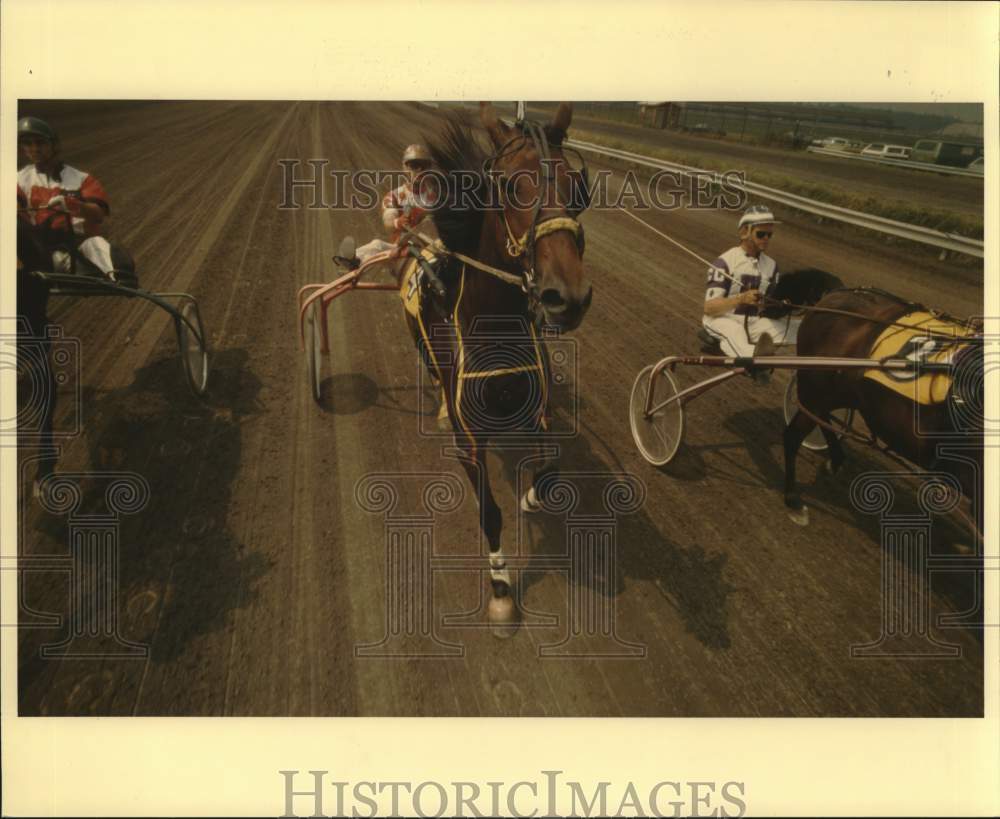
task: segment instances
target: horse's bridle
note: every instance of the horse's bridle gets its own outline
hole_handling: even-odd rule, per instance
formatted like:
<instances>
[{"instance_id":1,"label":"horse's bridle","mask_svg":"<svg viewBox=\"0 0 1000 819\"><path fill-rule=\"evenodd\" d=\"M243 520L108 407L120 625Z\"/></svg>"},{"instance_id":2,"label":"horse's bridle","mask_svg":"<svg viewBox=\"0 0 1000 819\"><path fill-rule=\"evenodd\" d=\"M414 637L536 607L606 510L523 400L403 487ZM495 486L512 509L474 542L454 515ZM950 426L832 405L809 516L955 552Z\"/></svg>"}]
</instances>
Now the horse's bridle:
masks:
<instances>
[{"instance_id":1,"label":"horse's bridle","mask_svg":"<svg viewBox=\"0 0 1000 819\"><path fill-rule=\"evenodd\" d=\"M519 238L510 227L505 208L501 207L501 216L507 237L506 245L509 255L522 261L522 289L533 300L538 297L537 277L535 266L537 241L556 232L567 231L573 234L579 254L584 255L584 229L576 218L589 202L583 201L579 210L566 210L570 215L540 219L543 195L539 195L533 205L530 227ZM543 127L534 121L524 120L514 126L521 130L521 134L514 136L487 160L484 170L497 187L501 206L504 198L501 175L494 171L494 162L521 147L522 142L530 139L540 157L543 177L547 180L551 178L551 163L544 161L551 159L548 142ZM585 166L580 173L584 191L589 191Z\"/></svg>"}]
</instances>

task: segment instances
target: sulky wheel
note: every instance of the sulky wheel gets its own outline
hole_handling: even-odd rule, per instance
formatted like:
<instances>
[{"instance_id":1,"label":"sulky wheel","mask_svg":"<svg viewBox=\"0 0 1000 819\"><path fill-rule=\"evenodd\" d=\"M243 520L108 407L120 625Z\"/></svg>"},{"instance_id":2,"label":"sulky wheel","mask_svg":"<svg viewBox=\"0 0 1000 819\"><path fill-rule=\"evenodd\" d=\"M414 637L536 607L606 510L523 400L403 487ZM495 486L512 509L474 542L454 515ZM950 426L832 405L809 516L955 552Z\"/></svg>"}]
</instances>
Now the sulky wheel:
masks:
<instances>
[{"instance_id":1,"label":"sulky wheel","mask_svg":"<svg viewBox=\"0 0 1000 819\"><path fill-rule=\"evenodd\" d=\"M684 413L680 402L676 401L658 409L648 418L643 415L650 385L650 375L655 365L649 365L637 375L631 392L629 410L632 435L637 447L644 458L653 466L661 466L670 462L675 455L683 438L684 426ZM671 374L665 369L658 374L654 392L654 406L678 394L677 386Z\"/></svg>"},{"instance_id":2,"label":"sulky wheel","mask_svg":"<svg viewBox=\"0 0 1000 819\"><path fill-rule=\"evenodd\" d=\"M209 371L209 357L206 338L197 304L189 300L180 309L180 317L177 321L177 328L181 360L190 387L196 395L201 396L206 393Z\"/></svg>"},{"instance_id":3,"label":"sulky wheel","mask_svg":"<svg viewBox=\"0 0 1000 819\"><path fill-rule=\"evenodd\" d=\"M321 313L318 303L315 301L306 308L303 330L303 337L305 349L306 369L306 374L312 396L317 403L321 400L322 344L322 329L319 324Z\"/></svg>"}]
</instances>

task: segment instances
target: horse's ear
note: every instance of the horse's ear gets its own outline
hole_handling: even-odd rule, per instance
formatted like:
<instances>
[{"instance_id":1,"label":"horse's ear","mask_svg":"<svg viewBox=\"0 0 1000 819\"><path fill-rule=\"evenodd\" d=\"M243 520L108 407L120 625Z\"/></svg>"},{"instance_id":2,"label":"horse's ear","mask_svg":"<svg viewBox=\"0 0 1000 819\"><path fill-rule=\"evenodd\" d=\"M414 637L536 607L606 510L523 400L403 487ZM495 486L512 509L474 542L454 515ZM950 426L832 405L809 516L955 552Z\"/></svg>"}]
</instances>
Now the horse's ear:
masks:
<instances>
[{"instance_id":1,"label":"horse's ear","mask_svg":"<svg viewBox=\"0 0 1000 819\"><path fill-rule=\"evenodd\" d=\"M491 103L487 102L480 102L480 118L490 137L494 144L499 147L509 139L509 128L500 120L495 109Z\"/></svg>"},{"instance_id":2,"label":"horse's ear","mask_svg":"<svg viewBox=\"0 0 1000 819\"><path fill-rule=\"evenodd\" d=\"M570 126L572 118L572 102L562 102L559 106L553 120L553 127L563 132L567 132Z\"/></svg>"}]
</instances>

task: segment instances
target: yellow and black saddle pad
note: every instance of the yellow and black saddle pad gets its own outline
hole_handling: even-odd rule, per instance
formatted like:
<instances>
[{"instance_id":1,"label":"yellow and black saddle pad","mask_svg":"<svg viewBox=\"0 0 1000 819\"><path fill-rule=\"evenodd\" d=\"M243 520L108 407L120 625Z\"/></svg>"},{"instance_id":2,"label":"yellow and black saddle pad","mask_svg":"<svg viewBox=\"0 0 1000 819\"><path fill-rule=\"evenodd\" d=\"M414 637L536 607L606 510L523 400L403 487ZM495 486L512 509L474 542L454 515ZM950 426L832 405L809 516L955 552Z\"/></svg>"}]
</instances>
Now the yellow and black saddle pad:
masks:
<instances>
[{"instance_id":1,"label":"yellow and black saddle pad","mask_svg":"<svg viewBox=\"0 0 1000 819\"><path fill-rule=\"evenodd\" d=\"M941 364L953 364L959 352L970 345L964 341L976 335L975 330L964 324L935 316L928 312L921 311L908 314L898 319L881 333L871 349L870 357L874 359L907 359L915 362ZM890 372L878 369L865 370L864 377L871 379L916 403L929 405L945 402L953 382L952 375L945 373Z\"/></svg>"},{"instance_id":2,"label":"yellow and black saddle pad","mask_svg":"<svg viewBox=\"0 0 1000 819\"><path fill-rule=\"evenodd\" d=\"M400 287L399 294L407 313L415 319L419 318L421 306L421 290L419 279L420 269L417 259L410 257L403 267L400 276ZM425 248L421 251L421 257L432 264L437 257L432 250Z\"/></svg>"}]
</instances>

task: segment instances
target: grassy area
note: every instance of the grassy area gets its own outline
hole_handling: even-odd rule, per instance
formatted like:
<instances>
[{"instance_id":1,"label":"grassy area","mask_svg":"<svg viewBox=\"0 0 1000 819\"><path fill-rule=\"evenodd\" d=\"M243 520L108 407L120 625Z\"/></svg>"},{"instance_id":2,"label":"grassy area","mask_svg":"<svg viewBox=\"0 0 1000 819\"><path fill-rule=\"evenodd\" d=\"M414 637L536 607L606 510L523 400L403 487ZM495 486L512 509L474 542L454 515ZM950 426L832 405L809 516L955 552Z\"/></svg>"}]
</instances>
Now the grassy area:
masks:
<instances>
[{"instance_id":1,"label":"grassy area","mask_svg":"<svg viewBox=\"0 0 1000 819\"><path fill-rule=\"evenodd\" d=\"M917 207L906 201L857 194L834 185L803 181L799 177L754 167L748 174L749 181L826 203L906 223L979 239L983 238L983 219L938 209ZM571 136L580 140L707 170L720 171L731 170L731 163L706 156L690 154L648 144L612 138L574 126Z\"/></svg>"}]
</instances>

